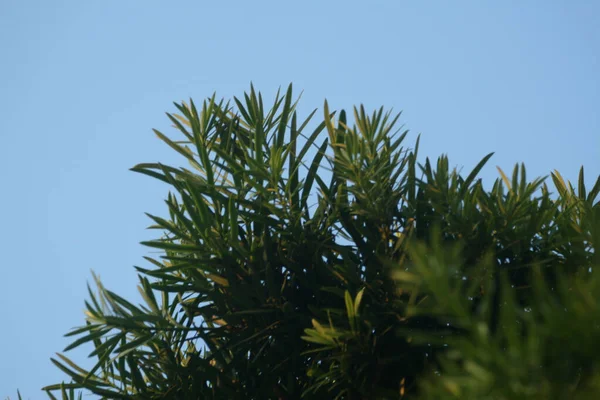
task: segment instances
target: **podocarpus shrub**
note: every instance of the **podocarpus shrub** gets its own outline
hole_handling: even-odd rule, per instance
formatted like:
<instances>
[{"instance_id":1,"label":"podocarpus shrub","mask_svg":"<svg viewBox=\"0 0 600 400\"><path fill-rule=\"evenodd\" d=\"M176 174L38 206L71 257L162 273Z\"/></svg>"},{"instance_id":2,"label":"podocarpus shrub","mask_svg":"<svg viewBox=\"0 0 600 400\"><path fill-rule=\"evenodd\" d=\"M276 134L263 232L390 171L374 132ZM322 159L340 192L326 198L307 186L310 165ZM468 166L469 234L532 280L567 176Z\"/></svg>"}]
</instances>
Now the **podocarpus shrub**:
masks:
<instances>
[{"instance_id":1,"label":"podocarpus shrub","mask_svg":"<svg viewBox=\"0 0 600 400\"><path fill-rule=\"evenodd\" d=\"M143 244L162 251L160 259L146 258L151 267L137 267L144 304L137 306L103 287L99 279L86 304L86 324L67 333L75 339L64 351L91 343L96 366L86 371L61 353L53 361L72 381L43 388L52 396L74 398L79 388L108 399L378 399L411 398L443 399L596 398L600 393L600 308L597 301L600 289L593 266L598 265L600 237L600 180L587 192L582 169L576 191L557 171L550 174L554 187L552 194L545 179L527 180L524 165L516 166L510 178L503 173L488 191L476 176L492 154L487 155L466 177L451 168L447 156L418 163L418 145L404 147L407 132L395 131L398 117L380 109L368 115L363 106L355 109L350 123L346 112L333 113L325 102L322 121L314 122L315 111L303 120L297 114L291 86L268 110L255 89L228 104L210 97L201 104L175 104L178 114L167 114L178 132L174 139L156 130L155 134L190 164L179 167L155 163L139 164L132 169L168 184L167 217L148 215L163 237Z\"/></svg>"}]
</instances>

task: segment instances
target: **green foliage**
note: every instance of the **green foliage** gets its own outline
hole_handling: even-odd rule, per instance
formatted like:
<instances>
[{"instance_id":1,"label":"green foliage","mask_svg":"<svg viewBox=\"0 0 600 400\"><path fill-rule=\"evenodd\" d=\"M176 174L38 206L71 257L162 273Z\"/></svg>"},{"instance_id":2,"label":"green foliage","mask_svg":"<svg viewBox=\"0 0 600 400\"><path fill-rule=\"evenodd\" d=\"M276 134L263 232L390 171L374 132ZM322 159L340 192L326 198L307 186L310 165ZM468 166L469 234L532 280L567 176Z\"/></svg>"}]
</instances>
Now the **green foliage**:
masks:
<instances>
[{"instance_id":1,"label":"green foliage","mask_svg":"<svg viewBox=\"0 0 600 400\"><path fill-rule=\"evenodd\" d=\"M363 107L355 108L352 124L344 111L333 113L325 102L322 122L298 118L291 86L267 109L255 89L230 103L207 98L198 109L194 103L175 104L179 114L167 114L181 137L173 139L155 130L158 137L189 162L188 168L153 163L139 164L132 170L163 181L172 188L166 199L168 218L149 215L164 237L143 244L164 252L159 260L147 258L152 268L138 268L143 305L135 305L103 287L99 279L86 304L86 324L67 333L75 339L64 351L92 343L95 366L86 371L61 353L53 361L72 381L46 387L47 393L60 393L63 399L75 399L75 389L84 389L106 399L319 399L416 398L441 399L596 398L600 392L600 331L599 284L593 266L599 265L600 225L600 177L591 190L585 188L582 167L577 191L556 172L551 175L557 193L551 194L544 179L527 180L524 166L516 166L510 178L500 169L500 177L488 192L476 176L492 154L487 155L465 178L450 168L447 156L418 164L418 139L414 148L402 147L407 133L395 129L399 117L380 109L369 115Z\"/></svg>"}]
</instances>

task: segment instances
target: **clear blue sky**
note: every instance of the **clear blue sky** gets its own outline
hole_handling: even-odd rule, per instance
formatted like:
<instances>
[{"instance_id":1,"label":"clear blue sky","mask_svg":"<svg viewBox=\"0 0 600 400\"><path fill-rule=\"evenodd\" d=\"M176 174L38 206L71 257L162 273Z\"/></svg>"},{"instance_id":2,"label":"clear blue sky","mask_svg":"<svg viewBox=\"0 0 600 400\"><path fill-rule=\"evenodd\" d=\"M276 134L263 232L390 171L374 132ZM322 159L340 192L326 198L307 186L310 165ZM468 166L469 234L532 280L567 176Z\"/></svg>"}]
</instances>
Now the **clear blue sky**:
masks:
<instances>
[{"instance_id":1,"label":"clear blue sky","mask_svg":"<svg viewBox=\"0 0 600 400\"><path fill-rule=\"evenodd\" d=\"M588 183L600 174L600 30L598 1L354 1L49 1L1 0L0 5L0 144L2 277L0 283L0 397L15 396L17 387L28 399L44 398L38 388L64 378L48 359L69 342L61 335L84 322L83 309L91 268L100 275L106 286L132 299L138 299L133 265L146 265L142 257L150 252L137 243L160 234L144 228L150 224L143 211L165 216L166 187L128 169L138 162L176 161L171 151L152 135L151 127L171 132L164 112L173 110L172 102L192 98L199 100L215 91L226 98L248 89L251 81L268 96L291 81L304 94L301 111L321 106L325 97L334 109L362 102L370 109L382 105L404 111L401 121L410 129L409 144L422 133L422 155L449 154L451 164L469 169L488 152L497 152L481 175L486 179L496 178L496 164L509 171L516 162L525 161L531 178L557 169L573 181L581 164L586 167ZM82 361L84 352L73 356Z\"/></svg>"}]
</instances>

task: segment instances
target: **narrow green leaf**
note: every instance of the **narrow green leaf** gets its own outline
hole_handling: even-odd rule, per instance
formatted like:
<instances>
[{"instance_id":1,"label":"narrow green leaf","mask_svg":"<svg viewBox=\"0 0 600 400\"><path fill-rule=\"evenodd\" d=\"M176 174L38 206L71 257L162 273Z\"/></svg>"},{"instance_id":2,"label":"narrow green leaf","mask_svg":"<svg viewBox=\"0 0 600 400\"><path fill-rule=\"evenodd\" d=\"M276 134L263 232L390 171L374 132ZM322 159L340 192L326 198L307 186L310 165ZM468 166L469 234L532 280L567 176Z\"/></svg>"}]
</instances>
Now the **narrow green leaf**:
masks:
<instances>
[{"instance_id":1,"label":"narrow green leaf","mask_svg":"<svg viewBox=\"0 0 600 400\"><path fill-rule=\"evenodd\" d=\"M460 196L464 196L467 191L476 177L487 162L494 154L494 151L485 156L475 167L469 174L463 183L461 189Z\"/></svg>"},{"instance_id":2,"label":"narrow green leaf","mask_svg":"<svg viewBox=\"0 0 600 400\"><path fill-rule=\"evenodd\" d=\"M586 194L586 190L584 178L584 170L583 166L581 166L578 179L578 195L581 200L586 200L587 195Z\"/></svg>"},{"instance_id":3,"label":"narrow green leaf","mask_svg":"<svg viewBox=\"0 0 600 400\"><path fill-rule=\"evenodd\" d=\"M292 97L292 83L288 87L287 92L285 96L285 101L283 109L280 118L278 130L277 135L277 148L281 148L283 146L284 142L285 131L286 129L291 109Z\"/></svg>"},{"instance_id":4,"label":"narrow green leaf","mask_svg":"<svg viewBox=\"0 0 600 400\"><path fill-rule=\"evenodd\" d=\"M164 250L179 252L184 253L196 252L200 249L196 245L184 244L179 244L163 241L143 241L139 243L145 246L156 248Z\"/></svg>"},{"instance_id":5,"label":"narrow green leaf","mask_svg":"<svg viewBox=\"0 0 600 400\"><path fill-rule=\"evenodd\" d=\"M600 192L600 175L593 187L588 194L588 196L587 200L592 204L594 204L594 202L597 196Z\"/></svg>"},{"instance_id":6,"label":"narrow green leaf","mask_svg":"<svg viewBox=\"0 0 600 400\"><path fill-rule=\"evenodd\" d=\"M154 334L147 334L140 337L125 344L120 346L114 350L114 353L118 353L109 361L111 363L127 354L128 353L142 347L147 343L152 340L155 336Z\"/></svg>"},{"instance_id":7,"label":"narrow green leaf","mask_svg":"<svg viewBox=\"0 0 600 400\"><path fill-rule=\"evenodd\" d=\"M555 171L551 173L551 176L554 183L561 196L565 197L567 193L567 187L564 180L560 174L556 169Z\"/></svg>"},{"instance_id":8,"label":"narrow green leaf","mask_svg":"<svg viewBox=\"0 0 600 400\"><path fill-rule=\"evenodd\" d=\"M228 206L228 213L230 228L229 236L232 244L238 242L239 231L238 222L238 217L237 208L233 197L230 196Z\"/></svg>"},{"instance_id":9,"label":"narrow green leaf","mask_svg":"<svg viewBox=\"0 0 600 400\"><path fill-rule=\"evenodd\" d=\"M512 179L512 185L509 187L513 190L511 191L517 192L519 188L518 176L519 170L519 164L517 163L514 168L513 170Z\"/></svg>"},{"instance_id":10,"label":"narrow green leaf","mask_svg":"<svg viewBox=\"0 0 600 400\"><path fill-rule=\"evenodd\" d=\"M92 341L97 338L103 337L104 335L110 331L110 328L106 329L100 329L76 340L67 346L63 351L66 352L79 346L82 344Z\"/></svg>"},{"instance_id":11,"label":"narrow green leaf","mask_svg":"<svg viewBox=\"0 0 600 400\"><path fill-rule=\"evenodd\" d=\"M366 288L364 288L360 290L355 299L354 304L354 309L356 313L358 313L365 289Z\"/></svg>"},{"instance_id":12,"label":"narrow green leaf","mask_svg":"<svg viewBox=\"0 0 600 400\"><path fill-rule=\"evenodd\" d=\"M521 173L519 189L519 195L524 197L525 198L526 189L527 185L526 170L524 163L521 163Z\"/></svg>"},{"instance_id":13,"label":"narrow green leaf","mask_svg":"<svg viewBox=\"0 0 600 400\"><path fill-rule=\"evenodd\" d=\"M317 172L320 166L321 161L325 154L326 148L327 150L328 141L329 140L325 139L316 154L312 161L311 166L307 174L302 193L301 202L302 208L308 209L306 203L311 192L312 186Z\"/></svg>"},{"instance_id":14,"label":"narrow green leaf","mask_svg":"<svg viewBox=\"0 0 600 400\"><path fill-rule=\"evenodd\" d=\"M512 190L511 184L508 178L503 171L499 166L497 166L497 170L498 170L500 174L502 179L509 190L509 191L513 191Z\"/></svg>"}]
</instances>

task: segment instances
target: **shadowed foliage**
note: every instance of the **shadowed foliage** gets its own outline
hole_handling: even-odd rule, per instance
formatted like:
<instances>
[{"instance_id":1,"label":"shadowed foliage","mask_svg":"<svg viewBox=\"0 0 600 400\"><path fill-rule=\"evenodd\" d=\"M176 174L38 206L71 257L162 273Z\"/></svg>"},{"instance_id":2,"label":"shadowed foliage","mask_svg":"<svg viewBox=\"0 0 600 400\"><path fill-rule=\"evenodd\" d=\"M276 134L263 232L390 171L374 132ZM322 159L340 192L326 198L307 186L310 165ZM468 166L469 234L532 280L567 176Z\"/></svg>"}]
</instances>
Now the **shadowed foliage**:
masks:
<instances>
[{"instance_id":1,"label":"shadowed foliage","mask_svg":"<svg viewBox=\"0 0 600 400\"><path fill-rule=\"evenodd\" d=\"M298 116L291 85L285 94L278 94L271 107L265 108L261 94L253 90L227 104L212 97L200 104L175 104L177 114L167 114L178 134L173 138L155 130L156 135L188 163L183 168L155 163L138 164L133 170L164 182L171 188L166 200L167 217L148 215L163 237L142 244L163 252L159 259L147 258L149 267L137 267L144 304L136 305L105 288L96 278L96 292L90 288L85 324L66 334L74 340L64 351L90 344L95 365L87 371L61 353L52 361L71 381L43 388L53 398L74 399L79 388L107 399L446 399L505 399L598 398L600 391L600 286L593 266L599 265L600 227L600 177L588 192L582 168L576 190L556 172L551 173L552 194L544 179L527 180L525 166L517 165L510 177L499 169L500 177L488 191L476 176L492 155L485 156L466 177L451 168L447 156L418 163L418 145L405 147L406 131L396 130L398 117L381 109L369 114L361 105L350 115L332 112L325 103L321 119Z\"/></svg>"}]
</instances>

